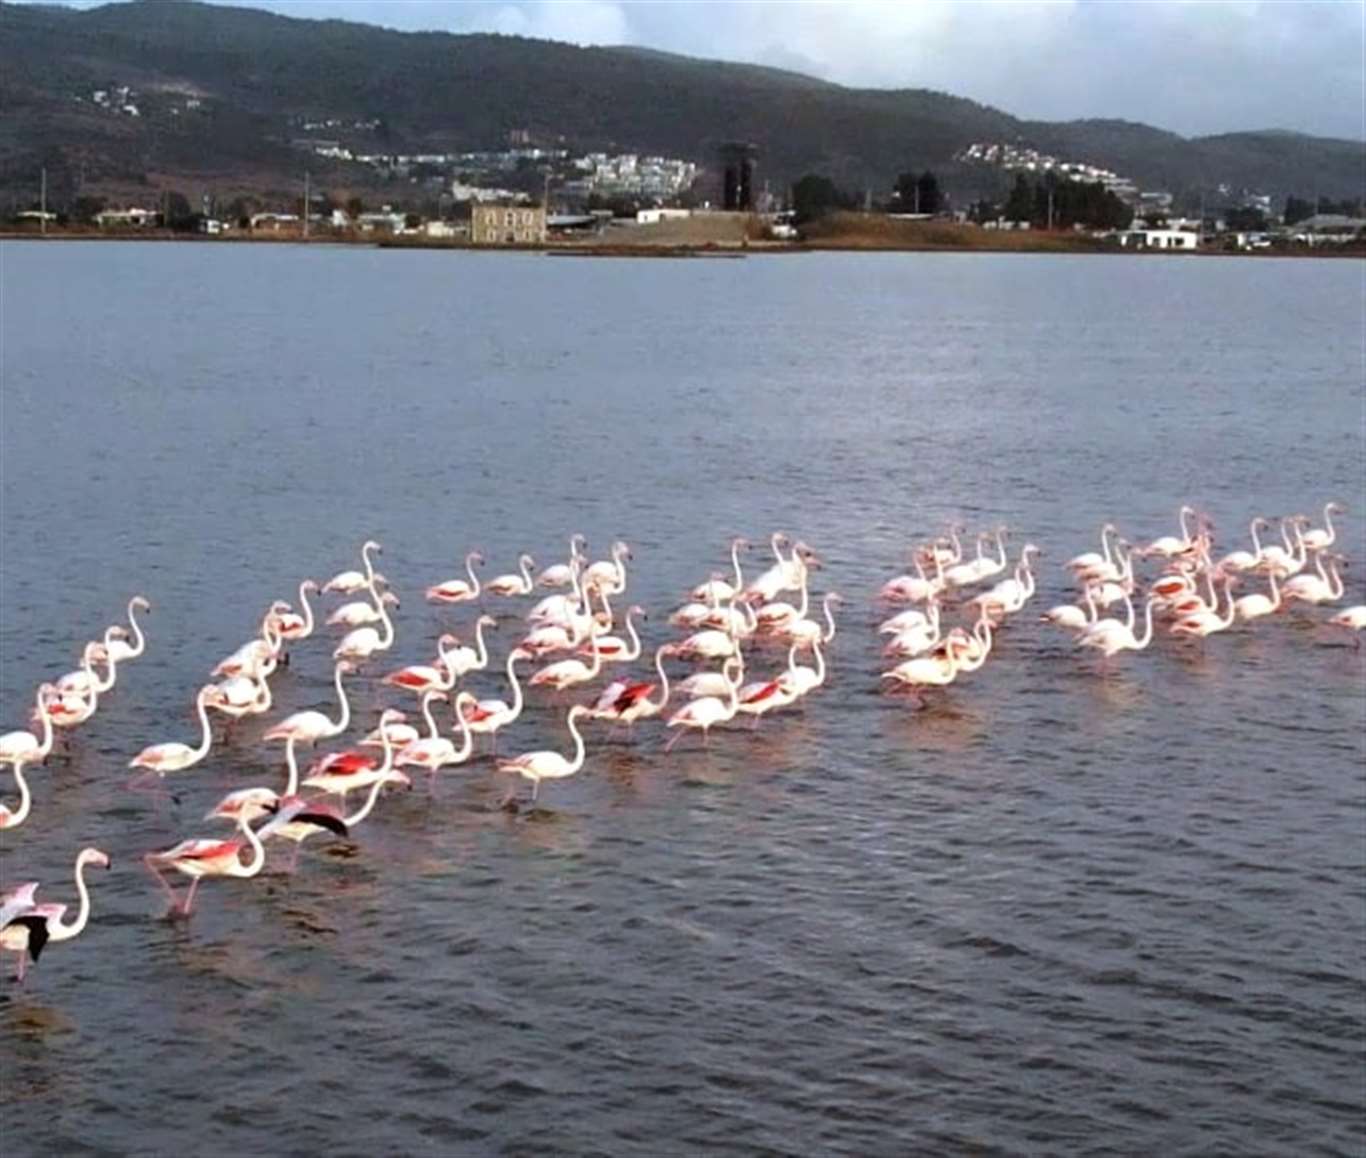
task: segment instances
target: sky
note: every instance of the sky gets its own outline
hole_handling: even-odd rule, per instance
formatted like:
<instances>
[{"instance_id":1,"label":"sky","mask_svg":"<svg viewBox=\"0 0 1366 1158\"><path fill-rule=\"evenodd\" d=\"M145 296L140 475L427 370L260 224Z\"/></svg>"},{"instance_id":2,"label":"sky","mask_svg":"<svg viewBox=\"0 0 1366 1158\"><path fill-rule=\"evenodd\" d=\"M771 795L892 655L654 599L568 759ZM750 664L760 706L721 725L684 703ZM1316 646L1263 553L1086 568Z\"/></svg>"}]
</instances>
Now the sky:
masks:
<instances>
[{"instance_id":1,"label":"sky","mask_svg":"<svg viewBox=\"0 0 1366 1158\"><path fill-rule=\"evenodd\" d=\"M597 45L629 44L704 57L737 60L788 68L852 86L931 88L970 98L1028 119L1123 118L1193 135L1276 127L1335 137L1366 138L1366 0L760 0L226 0L291 16L346 19L406 30L487 31Z\"/></svg>"}]
</instances>

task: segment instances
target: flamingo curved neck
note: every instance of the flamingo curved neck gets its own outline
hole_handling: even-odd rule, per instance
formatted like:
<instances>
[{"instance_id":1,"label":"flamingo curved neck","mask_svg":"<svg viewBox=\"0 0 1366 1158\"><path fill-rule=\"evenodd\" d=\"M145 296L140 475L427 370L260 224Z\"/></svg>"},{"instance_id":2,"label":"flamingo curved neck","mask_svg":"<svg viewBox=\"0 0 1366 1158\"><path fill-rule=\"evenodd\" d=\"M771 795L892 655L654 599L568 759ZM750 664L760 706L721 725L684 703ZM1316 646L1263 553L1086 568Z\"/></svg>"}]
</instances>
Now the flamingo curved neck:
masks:
<instances>
[{"instance_id":1,"label":"flamingo curved neck","mask_svg":"<svg viewBox=\"0 0 1366 1158\"><path fill-rule=\"evenodd\" d=\"M471 585L473 597L477 598L481 590L480 583L473 569L473 560L474 556L472 554L465 557L465 569Z\"/></svg>"},{"instance_id":2,"label":"flamingo curved neck","mask_svg":"<svg viewBox=\"0 0 1366 1158\"><path fill-rule=\"evenodd\" d=\"M1191 542L1191 535L1188 526L1188 515L1193 513L1190 508L1184 506L1179 509L1179 522L1183 541L1187 543Z\"/></svg>"},{"instance_id":3,"label":"flamingo curved neck","mask_svg":"<svg viewBox=\"0 0 1366 1158\"><path fill-rule=\"evenodd\" d=\"M48 923L48 940L53 941L60 941L73 938L83 931L89 919L91 906L90 897L84 877L87 862L78 857L75 869L75 882L79 900L79 907L76 919L69 924L59 921Z\"/></svg>"},{"instance_id":4,"label":"flamingo curved neck","mask_svg":"<svg viewBox=\"0 0 1366 1158\"><path fill-rule=\"evenodd\" d=\"M299 586L299 599L304 611L304 625L301 632L303 636L311 635L314 627L314 610L308 599L308 581L304 580Z\"/></svg>"},{"instance_id":5,"label":"flamingo curved neck","mask_svg":"<svg viewBox=\"0 0 1366 1158\"><path fill-rule=\"evenodd\" d=\"M661 710L667 704L670 694L668 677L663 663L665 650L662 646L656 649L655 664L660 679L661 687L661 697L657 706L657 710Z\"/></svg>"},{"instance_id":6,"label":"flamingo curved neck","mask_svg":"<svg viewBox=\"0 0 1366 1158\"><path fill-rule=\"evenodd\" d=\"M510 707L507 722L514 720L520 715L523 705L523 690L516 673L515 666L518 657L514 654L510 654L507 665L507 675L513 691L513 701Z\"/></svg>"},{"instance_id":7,"label":"flamingo curved neck","mask_svg":"<svg viewBox=\"0 0 1366 1158\"><path fill-rule=\"evenodd\" d=\"M823 653L819 643L814 643L813 647L816 663L816 681L815 686L821 686L824 681L826 673L825 663Z\"/></svg>"},{"instance_id":8,"label":"flamingo curved neck","mask_svg":"<svg viewBox=\"0 0 1366 1158\"><path fill-rule=\"evenodd\" d=\"M421 708L428 728L429 738L434 740L440 737L439 728L432 714L431 705L435 697L432 693L423 695Z\"/></svg>"},{"instance_id":9,"label":"flamingo curved neck","mask_svg":"<svg viewBox=\"0 0 1366 1158\"><path fill-rule=\"evenodd\" d=\"M524 555L519 558L519 568L522 576L523 584L522 594L529 594L533 589L533 580L531 572L531 567L534 561L528 556Z\"/></svg>"},{"instance_id":10,"label":"flamingo curved neck","mask_svg":"<svg viewBox=\"0 0 1366 1158\"><path fill-rule=\"evenodd\" d=\"M14 774L20 792L20 803L18 809L5 818L5 827L16 827L27 818L31 810L32 799L29 785L23 774L23 762L17 762L12 765Z\"/></svg>"},{"instance_id":11,"label":"flamingo curved neck","mask_svg":"<svg viewBox=\"0 0 1366 1158\"><path fill-rule=\"evenodd\" d=\"M827 631L824 633L823 642L829 643L833 638L836 631L836 627L831 608L831 598L827 595L823 602L823 608L824 614L827 624Z\"/></svg>"},{"instance_id":12,"label":"flamingo curved neck","mask_svg":"<svg viewBox=\"0 0 1366 1158\"><path fill-rule=\"evenodd\" d=\"M203 759L208 753L212 741L211 728L207 708L207 700L202 692L197 698L197 712L201 725L201 741L195 750L196 760Z\"/></svg>"},{"instance_id":13,"label":"flamingo curved neck","mask_svg":"<svg viewBox=\"0 0 1366 1158\"><path fill-rule=\"evenodd\" d=\"M392 645L394 637L394 630L392 621L389 616L386 604L377 591L372 572L369 587L379 613L384 630L381 640L380 649L385 650Z\"/></svg>"},{"instance_id":14,"label":"flamingo curved neck","mask_svg":"<svg viewBox=\"0 0 1366 1158\"><path fill-rule=\"evenodd\" d=\"M141 627L134 614L138 609L136 598L129 601L127 615L135 642L128 654L128 658L134 658L140 656L145 648L145 638Z\"/></svg>"},{"instance_id":15,"label":"flamingo curved neck","mask_svg":"<svg viewBox=\"0 0 1366 1158\"><path fill-rule=\"evenodd\" d=\"M366 573L367 586L371 587L373 593L375 576L374 566L370 556L373 549L373 544L368 541L363 545L362 552L363 565Z\"/></svg>"},{"instance_id":16,"label":"flamingo curved neck","mask_svg":"<svg viewBox=\"0 0 1366 1158\"><path fill-rule=\"evenodd\" d=\"M350 722L350 710L349 699L345 691L342 680L344 669L339 663L334 670L334 684L341 706L340 716L334 727L332 734L336 735L345 731Z\"/></svg>"},{"instance_id":17,"label":"flamingo curved neck","mask_svg":"<svg viewBox=\"0 0 1366 1158\"><path fill-rule=\"evenodd\" d=\"M462 734L462 744L460 749L456 750L452 762L459 763L467 759L473 750L473 736L469 729L468 722L458 701L455 705L455 712L456 722Z\"/></svg>"},{"instance_id":18,"label":"flamingo curved neck","mask_svg":"<svg viewBox=\"0 0 1366 1158\"><path fill-rule=\"evenodd\" d=\"M299 772L295 747L296 739L292 734L286 741L286 756L288 775L285 796L290 797L296 795L298 791Z\"/></svg>"},{"instance_id":19,"label":"flamingo curved neck","mask_svg":"<svg viewBox=\"0 0 1366 1158\"><path fill-rule=\"evenodd\" d=\"M1324 512L1325 529L1327 532L1327 536L1324 546L1330 546L1334 544L1336 540L1336 531L1332 519L1333 503L1331 502L1325 505Z\"/></svg>"},{"instance_id":20,"label":"flamingo curved neck","mask_svg":"<svg viewBox=\"0 0 1366 1158\"><path fill-rule=\"evenodd\" d=\"M485 622L482 615L476 623L475 635L478 666L481 670L487 666L488 656L484 635Z\"/></svg>"},{"instance_id":21,"label":"flamingo curved neck","mask_svg":"<svg viewBox=\"0 0 1366 1158\"><path fill-rule=\"evenodd\" d=\"M738 556L739 546L738 541L733 541L732 544L731 556L734 576L734 588L737 592L743 589L743 585L741 569Z\"/></svg>"},{"instance_id":22,"label":"flamingo curved neck","mask_svg":"<svg viewBox=\"0 0 1366 1158\"><path fill-rule=\"evenodd\" d=\"M570 761L568 770L571 774L576 772L582 767L585 757L585 747L583 738L577 726L577 718L572 710L567 719L567 725L575 743L575 757Z\"/></svg>"},{"instance_id":23,"label":"flamingo curved neck","mask_svg":"<svg viewBox=\"0 0 1366 1158\"><path fill-rule=\"evenodd\" d=\"M229 875L245 878L252 877L259 873L264 864L265 858L265 851L262 843L245 818L239 825L252 851L252 858L245 865L239 861L229 869Z\"/></svg>"},{"instance_id":24,"label":"flamingo curved neck","mask_svg":"<svg viewBox=\"0 0 1366 1158\"><path fill-rule=\"evenodd\" d=\"M626 630L631 642L631 647L624 659L633 660L639 658L641 651L641 642L634 624L631 612L628 610L626 618Z\"/></svg>"},{"instance_id":25,"label":"flamingo curved neck","mask_svg":"<svg viewBox=\"0 0 1366 1158\"><path fill-rule=\"evenodd\" d=\"M1150 598L1146 603L1145 612L1145 630L1141 639L1135 637L1134 644L1137 651L1145 648L1151 643L1153 632L1153 612L1154 602Z\"/></svg>"},{"instance_id":26,"label":"flamingo curved neck","mask_svg":"<svg viewBox=\"0 0 1366 1158\"><path fill-rule=\"evenodd\" d=\"M446 689L453 687L457 677L455 666L452 657L454 648L447 649L444 635L438 642L438 669L445 671L445 677L440 680L441 688ZM424 713L426 710L426 700L424 697L423 704ZM435 734L435 727L432 732Z\"/></svg>"}]
</instances>

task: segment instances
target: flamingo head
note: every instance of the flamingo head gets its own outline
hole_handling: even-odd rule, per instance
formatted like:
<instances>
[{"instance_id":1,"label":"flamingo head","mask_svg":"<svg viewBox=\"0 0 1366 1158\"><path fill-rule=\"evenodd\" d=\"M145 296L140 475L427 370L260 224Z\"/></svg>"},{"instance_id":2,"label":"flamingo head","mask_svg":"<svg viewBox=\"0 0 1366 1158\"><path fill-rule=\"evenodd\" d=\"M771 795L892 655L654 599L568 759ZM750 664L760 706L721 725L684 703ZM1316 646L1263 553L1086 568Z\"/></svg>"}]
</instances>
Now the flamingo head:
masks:
<instances>
[{"instance_id":1,"label":"flamingo head","mask_svg":"<svg viewBox=\"0 0 1366 1158\"><path fill-rule=\"evenodd\" d=\"M444 650L447 646L453 646L459 643L458 637L454 633L446 632L441 635L437 642L438 651Z\"/></svg>"},{"instance_id":2,"label":"flamingo head","mask_svg":"<svg viewBox=\"0 0 1366 1158\"><path fill-rule=\"evenodd\" d=\"M361 551L363 556L368 552L372 552L376 554L383 554L383 549L380 543L372 539L368 539L363 545Z\"/></svg>"},{"instance_id":3,"label":"flamingo head","mask_svg":"<svg viewBox=\"0 0 1366 1158\"><path fill-rule=\"evenodd\" d=\"M477 621L477 624L487 627L497 627L497 621L495 617L487 614L482 614Z\"/></svg>"},{"instance_id":4,"label":"flamingo head","mask_svg":"<svg viewBox=\"0 0 1366 1158\"><path fill-rule=\"evenodd\" d=\"M587 544L586 536L577 532L571 535L570 544L570 552L572 557L578 557L586 550Z\"/></svg>"},{"instance_id":5,"label":"flamingo head","mask_svg":"<svg viewBox=\"0 0 1366 1158\"><path fill-rule=\"evenodd\" d=\"M743 550L749 550L752 545L749 540L743 537L738 536L731 539L731 547Z\"/></svg>"},{"instance_id":6,"label":"flamingo head","mask_svg":"<svg viewBox=\"0 0 1366 1158\"><path fill-rule=\"evenodd\" d=\"M580 704L575 704L570 710L568 714L568 721L573 721L589 714L591 709L588 705Z\"/></svg>"},{"instance_id":7,"label":"flamingo head","mask_svg":"<svg viewBox=\"0 0 1366 1158\"><path fill-rule=\"evenodd\" d=\"M130 602L130 606L133 606L145 612L150 612L152 608L150 601L145 597L139 594L134 596Z\"/></svg>"},{"instance_id":8,"label":"flamingo head","mask_svg":"<svg viewBox=\"0 0 1366 1158\"><path fill-rule=\"evenodd\" d=\"M450 698L447 693L443 691L433 689L424 693L424 699L434 702L439 701L446 701Z\"/></svg>"},{"instance_id":9,"label":"flamingo head","mask_svg":"<svg viewBox=\"0 0 1366 1158\"><path fill-rule=\"evenodd\" d=\"M485 561L485 557L478 550L469 552L466 558L467 563L483 565Z\"/></svg>"},{"instance_id":10,"label":"flamingo head","mask_svg":"<svg viewBox=\"0 0 1366 1158\"><path fill-rule=\"evenodd\" d=\"M516 647L509 655L509 659L514 660L528 660L534 658L533 653L522 647Z\"/></svg>"},{"instance_id":11,"label":"flamingo head","mask_svg":"<svg viewBox=\"0 0 1366 1158\"><path fill-rule=\"evenodd\" d=\"M638 616L643 620L647 620L648 616L644 608L638 604L633 604L628 609L627 614Z\"/></svg>"},{"instance_id":12,"label":"flamingo head","mask_svg":"<svg viewBox=\"0 0 1366 1158\"><path fill-rule=\"evenodd\" d=\"M268 615L275 616L290 612L293 608L288 602L281 600L276 600L272 602L268 611Z\"/></svg>"},{"instance_id":13,"label":"flamingo head","mask_svg":"<svg viewBox=\"0 0 1366 1158\"><path fill-rule=\"evenodd\" d=\"M1335 500L1327 503L1325 509L1334 513L1346 513L1348 508L1343 504Z\"/></svg>"},{"instance_id":14,"label":"flamingo head","mask_svg":"<svg viewBox=\"0 0 1366 1158\"><path fill-rule=\"evenodd\" d=\"M815 551L802 541L798 541L793 548L794 552L803 562L806 566L812 569L820 569L823 565L823 561Z\"/></svg>"},{"instance_id":15,"label":"flamingo head","mask_svg":"<svg viewBox=\"0 0 1366 1158\"><path fill-rule=\"evenodd\" d=\"M310 578L305 580L301 586L301 590L315 592L320 591L320 584L315 580Z\"/></svg>"},{"instance_id":16,"label":"flamingo head","mask_svg":"<svg viewBox=\"0 0 1366 1158\"><path fill-rule=\"evenodd\" d=\"M529 570L534 568L536 564L534 558L528 554L524 554L519 557L519 566L524 567Z\"/></svg>"},{"instance_id":17,"label":"flamingo head","mask_svg":"<svg viewBox=\"0 0 1366 1158\"><path fill-rule=\"evenodd\" d=\"M82 850L77 859L78 868L85 865L96 865L107 870L111 868L112 862L108 854L94 847L87 847Z\"/></svg>"},{"instance_id":18,"label":"flamingo head","mask_svg":"<svg viewBox=\"0 0 1366 1158\"><path fill-rule=\"evenodd\" d=\"M473 694L468 691L461 691L456 698L454 706L457 712L463 716L468 714L470 708L478 708L478 700Z\"/></svg>"},{"instance_id":19,"label":"flamingo head","mask_svg":"<svg viewBox=\"0 0 1366 1158\"><path fill-rule=\"evenodd\" d=\"M824 598L827 603L837 606L844 604L847 600L841 594L832 591L827 593Z\"/></svg>"},{"instance_id":20,"label":"flamingo head","mask_svg":"<svg viewBox=\"0 0 1366 1158\"><path fill-rule=\"evenodd\" d=\"M390 591L385 591L381 597L381 600L383 604L397 608L400 606L400 599Z\"/></svg>"},{"instance_id":21,"label":"flamingo head","mask_svg":"<svg viewBox=\"0 0 1366 1158\"><path fill-rule=\"evenodd\" d=\"M354 673L357 669L356 664L347 659L341 659L336 666L336 670L343 674L349 674Z\"/></svg>"},{"instance_id":22,"label":"flamingo head","mask_svg":"<svg viewBox=\"0 0 1366 1158\"><path fill-rule=\"evenodd\" d=\"M227 702L223 692L217 685L210 683L202 686L197 695L197 699L201 700L207 705L215 705Z\"/></svg>"}]
</instances>

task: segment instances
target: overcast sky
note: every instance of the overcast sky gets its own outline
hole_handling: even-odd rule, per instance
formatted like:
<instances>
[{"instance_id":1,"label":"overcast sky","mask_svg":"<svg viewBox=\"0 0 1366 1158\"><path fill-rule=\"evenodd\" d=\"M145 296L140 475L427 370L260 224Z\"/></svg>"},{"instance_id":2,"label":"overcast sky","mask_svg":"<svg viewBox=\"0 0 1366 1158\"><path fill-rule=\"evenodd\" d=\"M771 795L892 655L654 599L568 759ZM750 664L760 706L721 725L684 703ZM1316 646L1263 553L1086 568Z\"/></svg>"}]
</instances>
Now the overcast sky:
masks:
<instances>
[{"instance_id":1,"label":"overcast sky","mask_svg":"<svg viewBox=\"0 0 1366 1158\"><path fill-rule=\"evenodd\" d=\"M740 60L791 68L850 86L934 88L988 103L1026 118L1116 117L1141 121L1190 135L1256 128L1283 128L1339 137L1366 138L1366 0L1146 0L900 0L750 2L733 0L229 0L294 16L343 18L408 30L492 31L590 44L633 44L699 56Z\"/></svg>"}]
</instances>

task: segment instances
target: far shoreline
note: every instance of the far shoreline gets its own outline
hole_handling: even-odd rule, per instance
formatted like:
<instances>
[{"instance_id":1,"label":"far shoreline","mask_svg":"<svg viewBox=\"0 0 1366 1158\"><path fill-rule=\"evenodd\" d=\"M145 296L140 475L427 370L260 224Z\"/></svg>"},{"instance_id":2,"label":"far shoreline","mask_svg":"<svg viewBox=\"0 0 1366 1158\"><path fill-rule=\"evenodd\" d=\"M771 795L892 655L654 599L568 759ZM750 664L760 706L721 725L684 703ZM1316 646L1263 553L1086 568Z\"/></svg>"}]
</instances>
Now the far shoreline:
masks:
<instances>
[{"instance_id":1,"label":"far shoreline","mask_svg":"<svg viewBox=\"0 0 1366 1158\"><path fill-rule=\"evenodd\" d=\"M236 233L224 236L153 229L118 231L52 228L45 234L33 229L0 229L0 242L131 242L352 247L367 249L526 254L594 258L719 259L818 253L913 253L1103 255L1143 258L1366 258L1366 245L1233 249L1211 246L1195 250L1164 250L1120 246L1087 236L1036 231L1002 232L959 228L948 238L834 233L795 241L756 240L692 243L675 243L619 239L600 241L575 238L530 245L484 245L461 239L326 234L305 238L296 233Z\"/></svg>"}]
</instances>

